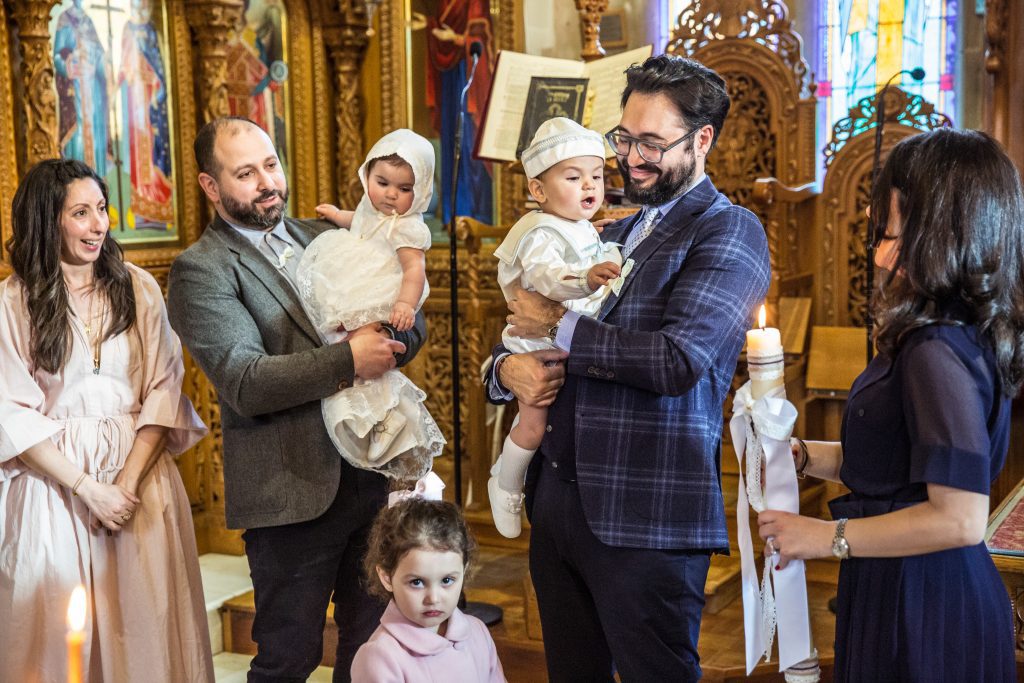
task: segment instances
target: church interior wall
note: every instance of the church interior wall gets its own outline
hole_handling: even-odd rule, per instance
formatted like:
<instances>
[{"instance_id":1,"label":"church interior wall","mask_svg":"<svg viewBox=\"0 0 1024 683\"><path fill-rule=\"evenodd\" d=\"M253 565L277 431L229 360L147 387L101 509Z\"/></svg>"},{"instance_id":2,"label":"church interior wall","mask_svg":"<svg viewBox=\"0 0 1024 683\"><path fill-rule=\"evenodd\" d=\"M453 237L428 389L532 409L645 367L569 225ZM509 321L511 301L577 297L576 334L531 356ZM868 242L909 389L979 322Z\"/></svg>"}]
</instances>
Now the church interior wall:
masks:
<instances>
[{"instance_id":1,"label":"church interior wall","mask_svg":"<svg viewBox=\"0 0 1024 683\"><path fill-rule=\"evenodd\" d=\"M430 115L423 101L423 72L428 59L421 44L407 36L409 2L384 2L373 21L373 34L366 36L366 16L354 0L282 0L289 14L287 44L291 89L288 113L295 167L293 177L294 215L310 215L319 201L351 202L360 190L354 176L366 150L381 135L397 127L428 128ZM231 26L214 26L214 15L198 11L183 0L163 0L173 33L174 89L177 172L174 179L181 197L178 212L186 238L174 249L128 250L128 258L149 267L161 282L175 253L197 237L210 213L196 188L190 141L198 127L215 114L223 75L210 63L230 38ZM977 14L974 3L962 3L960 110L953 115L957 125L991 130L1007 147L1019 166L1024 166L1024 121L1024 14L1014 0L987 0L987 17ZM52 89L53 63L26 76L25 49L21 35L35 12L57 5L37 0L1 0L0 21L6 29L0 36L0 233L0 242L10 237L10 206L19 175L35 160L56 154L57 119ZM573 0L490 0L495 46L538 55L578 59L583 47L579 12ZM181 467L197 516L197 527L223 529L216 400L210 388L192 367L190 389L203 417L215 425L211 443L182 459ZM653 42L656 53L664 49L673 19L664 15L661 3L636 0L607 0L608 12L623 12L629 49ZM522 207L523 177L499 168L495 173L496 209L491 224L508 226ZM790 12L796 31L803 36L805 55L815 50L817 0L791 0ZM199 533L201 547L239 550L236 536ZM444 376L442 347L435 357L410 372ZM446 267L447 248L431 253L432 278ZM41 151L32 146L40 131L50 131L52 149ZM203 4L238 10L243 0ZM440 381L427 389L442 395L451 388ZM0 278L10 273L5 253L0 260ZM817 130L816 149L827 144L825 132ZM448 294L443 278L436 289L439 297ZM444 301L430 315L443 316ZM472 342L483 349L485 334ZM475 256L487 262L486 252Z\"/></svg>"}]
</instances>

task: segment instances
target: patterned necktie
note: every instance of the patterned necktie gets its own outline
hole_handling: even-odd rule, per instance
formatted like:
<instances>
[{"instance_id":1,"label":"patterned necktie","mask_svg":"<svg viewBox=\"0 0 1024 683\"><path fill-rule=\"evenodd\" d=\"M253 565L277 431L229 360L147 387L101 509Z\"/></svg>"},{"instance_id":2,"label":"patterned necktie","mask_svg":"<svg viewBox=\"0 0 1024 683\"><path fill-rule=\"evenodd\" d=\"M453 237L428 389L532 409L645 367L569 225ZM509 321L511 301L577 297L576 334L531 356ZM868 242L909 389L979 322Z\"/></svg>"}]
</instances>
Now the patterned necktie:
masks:
<instances>
[{"instance_id":1,"label":"patterned necktie","mask_svg":"<svg viewBox=\"0 0 1024 683\"><path fill-rule=\"evenodd\" d=\"M640 243L652 233L654 226L659 214L659 209L655 207L648 207L644 209L644 214L638 223L631 232L623 249L623 257L628 258L631 253L638 247Z\"/></svg>"},{"instance_id":2,"label":"patterned necktie","mask_svg":"<svg viewBox=\"0 0 1024 683\"><path fill-rule=\"evenodd\" d=\"M285 240L271 232L265 235L264 242L265 247L272 256L271 261L282 273L294 288L297 282L296 273L299 259L293 247Z\"/></svg>"}]
</instances>

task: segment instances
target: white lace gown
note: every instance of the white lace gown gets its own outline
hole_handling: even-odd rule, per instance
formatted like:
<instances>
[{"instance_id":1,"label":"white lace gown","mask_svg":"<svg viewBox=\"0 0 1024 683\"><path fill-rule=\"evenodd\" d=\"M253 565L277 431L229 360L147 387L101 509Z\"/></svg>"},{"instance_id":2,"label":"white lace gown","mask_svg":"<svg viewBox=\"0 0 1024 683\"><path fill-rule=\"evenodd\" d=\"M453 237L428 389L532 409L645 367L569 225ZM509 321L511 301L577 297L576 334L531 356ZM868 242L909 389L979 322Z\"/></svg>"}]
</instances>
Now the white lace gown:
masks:
<instances>
[{"instance_id":1,"label":"white lace gown","mask_svg":"<svg viewBox=\"0 0 1024 683\"><path fill-rule=\"evenodd\" d=\"M402 271L396 250L402 246L426 250L430 245L430 229L420 220L399 220L372 212L358 211L350 230L338 229L322 233L307 247L297 270L300 294L310 318L326 342L343 340L346 334L338 329L353 330L376 321L387 321L401 285ZM340 454L354 466L375 471L398 480L417 479L430 471L433 458L440 454L445 442L435 422L424 405L426 394L398 370L392 370L375 380L356 379L354 385L323 400L322 405L326 427ZM425 286L417 311L430 292Z\"/></svg>"}]
</instances>

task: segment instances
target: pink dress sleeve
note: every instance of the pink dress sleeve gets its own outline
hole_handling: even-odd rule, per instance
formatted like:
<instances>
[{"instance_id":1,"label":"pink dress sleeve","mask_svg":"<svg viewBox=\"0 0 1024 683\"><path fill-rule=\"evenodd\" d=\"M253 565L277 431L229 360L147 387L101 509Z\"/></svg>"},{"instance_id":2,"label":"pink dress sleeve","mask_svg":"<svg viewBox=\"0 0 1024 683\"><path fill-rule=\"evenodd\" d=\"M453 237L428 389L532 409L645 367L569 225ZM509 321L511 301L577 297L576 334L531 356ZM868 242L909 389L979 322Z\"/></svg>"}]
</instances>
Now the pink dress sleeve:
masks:
<instances>
[{"instance_id":1,"label":"pink dress sleeve","mask_svg":"<svg viewBox=\"0 0 1024 683\"><path fill-rule=\"evenodd\" d=\"M137 323L143 350L143 382L140 413L137 420L136 429L149 425L168 427L165 447L168 452L176 456L189 449L204 437L208 430L194 409L188 397L181 392L184 371L181 342L170 326L162 293L158 284L148 272L129 264L132 275L136 299Z\"/></svg>"},{"instance_id":2,"label":"pink dress sleeve","mask_svg":"<svg viewBox=\"0 0 1024 683\"><path fill-rule=\"evenodd\" d=\"M483 635L485 640L488 653L489 667L489 683L506 683L507 680L504 674L502 665L497 655L495 644L486 626L482 624L483 628Z\"/></svg>"},{"instance_id":3,"label":"pink dress sleeve","mask_svg":"<svg viewBox=\"0 0 1024 683\"><path fill-rule=\"evenodd\" d=\"M29 470L17 457L31 447L62 432L62 424L43 415L43 411L46 398L42 390L34 380L31 371L29 339L30 333L28 311L20 282L13 276L0 283L0 482Z\"/></svg>"}]
</instances>

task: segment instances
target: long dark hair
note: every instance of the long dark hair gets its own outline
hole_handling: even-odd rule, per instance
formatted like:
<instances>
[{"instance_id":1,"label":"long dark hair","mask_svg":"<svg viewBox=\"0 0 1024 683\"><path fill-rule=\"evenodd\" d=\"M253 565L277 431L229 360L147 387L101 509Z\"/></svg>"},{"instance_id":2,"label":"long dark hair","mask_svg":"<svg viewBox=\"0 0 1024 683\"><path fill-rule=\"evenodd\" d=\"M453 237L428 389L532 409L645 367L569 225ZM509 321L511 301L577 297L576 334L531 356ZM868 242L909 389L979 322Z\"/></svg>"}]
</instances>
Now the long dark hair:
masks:
<instances>
[{"instance_id":1,"label":"long dark hair","mask_svg":"<svg viewBox=\"0 0 1024 683\"><path fill-rule=\"evenodd\" d=\"M42 161L29 170L18 187L12 203L12 237L6 244L14 272L23 283L26 291L31 333L30 347L33 365L54 374L64 367L70 352L72 337L69 316L69 296L61 265L61 222L68 186L77 179L92 179L100 187L105 201L109 198L106 184L89 166L77 160L52 159ZM135 297L130 274L124 262L122 247L107 234L103 242L99 257L94 265L96 296L103 295L109 302L111 314L103 339L108 339L130 329L136 321Z\"/></svg>"},{"instance_id":2,"label":"long dark hair","mask_svg":"<svg viewBox=\"0 0 1024 683\"><path fill-rule=\"evenodd\" d=\"M369 594L385 600L391 597L381 583L376 570L379 566L386 575L392 575L403 557L412 550L420 548L444 552L455 552L461 554L464 568L468 570L476 551L476 544L460 511L453 503L413 498L381 510L375 519L368 538L368 549L364 559L363 567Z\"/></svg>"},{"instance_id":3,"label":"long dark hair","mask_svg":"<svg viewBox=\"0 0 1024 683\"><path fill-rule=\"evenodd\" d=\"M938 322L975 325L992 342L1002 392L1014 396L1024 381L1024 200L1019 173L997 142L979 131L941 129L904 139L893 148L882 170L870 203L878 227L875 239L880 240L889 221L891 197L895 191L901 222L898 253L888 277L883 280L875 306L878 323L875 339L881 352L893 355L909 331Z\"/></svg>"}]
</instances>

